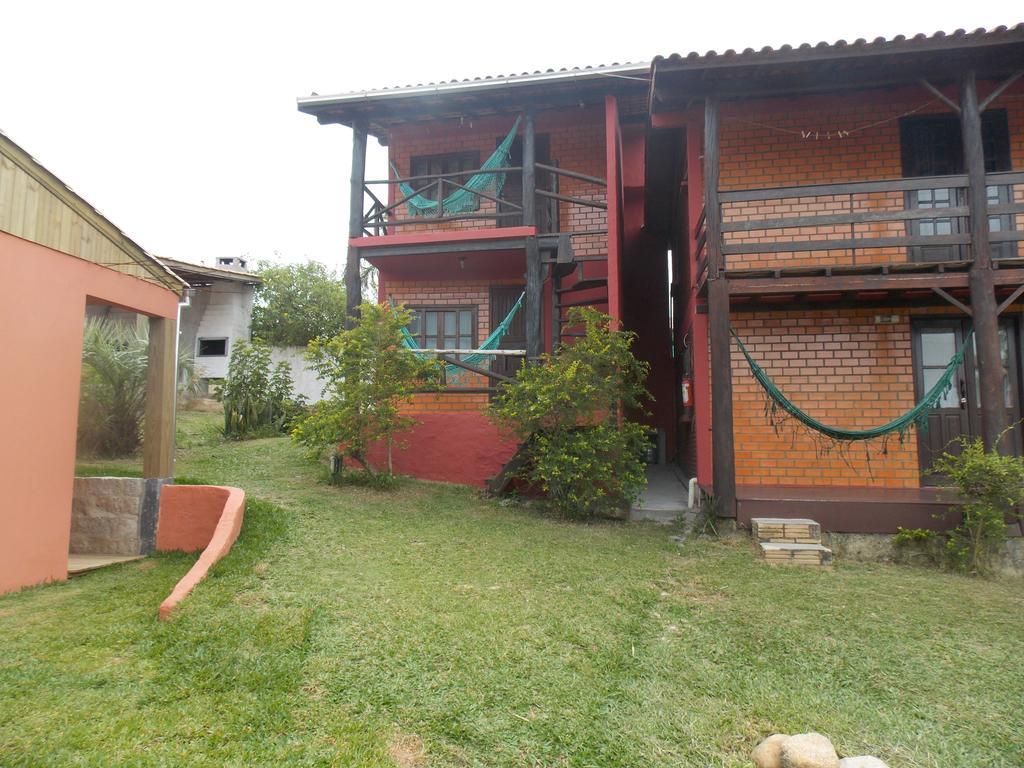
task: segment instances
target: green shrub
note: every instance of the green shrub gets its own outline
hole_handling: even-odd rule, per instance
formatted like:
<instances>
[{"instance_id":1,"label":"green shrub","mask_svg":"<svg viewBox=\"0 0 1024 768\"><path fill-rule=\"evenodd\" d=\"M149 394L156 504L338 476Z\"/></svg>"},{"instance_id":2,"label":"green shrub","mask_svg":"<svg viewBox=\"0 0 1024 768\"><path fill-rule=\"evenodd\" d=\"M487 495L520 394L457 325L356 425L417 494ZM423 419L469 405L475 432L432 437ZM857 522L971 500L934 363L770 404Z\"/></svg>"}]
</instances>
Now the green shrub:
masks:
<instances>
[{"instance_id":1,"label":"green shrub","mask_svg":"<svg viewBox=\"0 0 1024 768\"><path fill-rule=\"evenodd\" d=\"M908 529L898 526L897 531L892 540L897 552L897 559L902 562L911 563L923 561L929 565L941 565L944 545L942 539L936 530L922 528Z\"/></svg>"},{"instance_id":2,"label":"green shrub","mask_svg":"<svg viewBox=\"0 0 1024 768\"><path fill-rule=\"evenodd\" d=\"M148 362L148 326L98 318L87 318L84 328L78 430L78 449L80 453L102 457L130 456L139 448L143 436ZM178 382L195 382L191 356L181 351L178 361Z\"/></svg>"},{"instance_id":3,"label":"green shrub","mask_svg":"<svg viewBox=\"0 0 1024 768\"><path fill-rule=\"evenodd\" d=\"M961 449L959 454L944 453L933 465L931 472L947 476L959 491L963 501L962 506L953 508L950 512L961 512L963 517L962 523L950 532L946 541L945 555L952 568L976 575L987 575L991 573L994 559L1007 538L1007 519L1020 520L1019 506L1024 502L1024 457L1004 456L995 451L986 451L981 439L971 439L965 436L957 441Z\"/></svg>"},{"instance_id":4,"label":"green shrub","mask_svg":"<svg viewBox=\"0 0 1024 768\"><path fill-rule=\"evenodd\" d=\"M304 398L293 396L293 384L290 367L286 362L280 362L271 370L270 348L259 340L251 343L240 341L233 346L230 358L228 375L219 392L224 409L224 435L234 438L271 436L287 432L295 421L304 411Z\"/></svg>"},{"instance_id":5,"label":"green shrub","mask_svg":"<svg viewBox=\"0 0 1024 768\"><path fill-rule=\"evenodd\" d=\"M401 413L401 404L409 401L416 390L438 379L437 361L424 361L404 345L402 330L410 321L410 313L403 308L393 308L385 304L363 303L360 308L359 322L351 329L345 330L329 339L315 339L309 344L307 357L325 385L324 398L313 406L309 414L296 425L292 433L294 439L320 455L326 450L337 451L342 460L351 459L361 466L367 476L393 473L392 451L398 435L413 424L413 419ZM386 469L382 472L371 465L368 455L370 447L383 440L386 450ZM387 485L387 480L380 480L376 485Z\"/></svg>"},{"instance_id":6,"label":"green shrub","mask_svg":"<svg viewBox=\"0 0 1024 768\"><path fill-rule=\"evenodd\" d=\"M522 439L527 460L517 474L528 483L544 491L553 510L568 517L583 518L617 510L638 496L645 482L645 468L641 455L647 440L647 427L620 417L620 408L639 410L647 392L643 389L648 367L631 353L634 334L612 329L610 317L590 308L575 308L569 312L569 323L585 327L585 334L573 343L560 346L540 364L522 367L513 383L504 386L489 411L496 422Z\"/></svg>"}]
</instances>

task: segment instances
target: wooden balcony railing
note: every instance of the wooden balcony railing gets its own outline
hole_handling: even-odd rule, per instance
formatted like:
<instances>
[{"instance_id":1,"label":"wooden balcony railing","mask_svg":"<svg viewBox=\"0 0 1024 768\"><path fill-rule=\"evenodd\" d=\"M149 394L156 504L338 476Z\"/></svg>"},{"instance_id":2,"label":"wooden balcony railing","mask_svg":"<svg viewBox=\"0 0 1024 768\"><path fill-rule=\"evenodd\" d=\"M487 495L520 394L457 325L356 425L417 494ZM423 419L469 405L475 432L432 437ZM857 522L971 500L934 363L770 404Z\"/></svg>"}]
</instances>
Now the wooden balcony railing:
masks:
<instances>
[{"instance_id":1,"label":"wooden balcony railing","mask_svg":"<svg viewBox=\"0 0 1024 768\"><path fill-rule=\"evenodd\" d=\"M722 240L719 248L724 268L731 271L818 267L859 267L907 262L951 262L970 260L969 208L966 201L967 176L957 175L719 192ZM994 258L1019 256L1024 234L1024 171L987 174L989 227ZM705 217L703 211L694 232L699 283L708 272Z\"/></svg>"},{"instance_id":2,"label":"wooden balcony railing","mask_svg":"<svg viewBox=\"0 0 1024 768\"><path fill-rule=\"evenodd\" d=\"M457 172L365 181L363 187L365 205L362 220L362 232L364 236L388 235L409 227L432 229L437 225L459 222L480 221L495 227L517 226L523 221L524 202L512 195L500 194L468 188L465 183L478 174L506 174L504 188L522 189L523 166L511 166L492 169L476 169ZM534 202L538 232L542 234L553 234L563 232L559 204L566 203L592 209L606 210L605 193L606 183L604 179L560 167L556 164L534 163L536 183ZM444 212L444 205L437 205L435 212L419 214L410 212L409 202L418 196L425 196L432 200L441 200L458 190L465 190L475 201L474 209L456 213ZM564 194L560 189L562 179L572 179L585 190L574 195ZM413 188L412 194L403 194L401 184ZM595 190L593 197L584 196L588 187ZM592 228L587 234L596 234Z\"/></svg>"}]
</instances>

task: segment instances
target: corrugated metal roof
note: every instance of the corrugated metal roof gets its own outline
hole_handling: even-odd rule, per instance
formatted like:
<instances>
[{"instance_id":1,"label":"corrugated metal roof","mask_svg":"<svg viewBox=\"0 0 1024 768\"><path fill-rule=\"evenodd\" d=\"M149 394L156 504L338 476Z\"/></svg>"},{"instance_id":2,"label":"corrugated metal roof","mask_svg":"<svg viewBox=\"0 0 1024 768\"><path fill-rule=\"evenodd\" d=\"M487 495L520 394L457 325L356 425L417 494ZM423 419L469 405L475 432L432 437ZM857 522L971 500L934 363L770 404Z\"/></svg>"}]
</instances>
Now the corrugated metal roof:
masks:
<instances>
[{"instance_id":1,"label":"corrugated metal roof","mask_svg":"<svg viewBox=\"0 0 1024 768\"><path fill-rule=\"evenodd\" d=\"M890 38L879 37L869 41L863 38L848 42L842 39L831 43L822 41L815 44L785 45L775 48L767 46L758 50L748 48L739 52L731 48L721 53L711 50L703 53L693 52L685 54L673 53L667 56L657 56L652 63L656 66L660 64L702 66L727 63L754 64L764 61L776 61L790 57L798 59L812 52L827 54L844 54L896 52L938 46L944 46L982 42L1000 42L1004 38L1020 38L1024 33L1024 22L1010 27L999 26L990 30L979 28L971 32L961 29L948 33L941 31L930 34L919 33L911 37L900 35Z\"/></svg>"},{"instance_id":2,"label":"corrugated metal roof","mask_svg":"<svg viewBox=\"0 0 1024 768\"><path fill-rule=\"evenodd\" d=\"M635 77L646 81L650 65L646 62L628 63L541 70L507 75L502 74L419 84L355 91L331 95L314 94L298 99L299 108L312 106L436 94L458 91L482 91L545 82L565 82L595 79L606 77Z\"/></svg>"},{"instance_id":3,"label":"corrugated metal roof","mask_svg":"<svg viewBox=\"0 0 1024 768\"><path fill-rule=\"evenodd\" d=\"M178 292L187 285L178 275L130 238L126 234L95 207L44 166L33 156L0 130L0 151L7 147L7 155L13 161L18 162L19 155L23 162L19 163L29 174L55 194L67 205L88 221L91 216L106 225L115 236L114 240L138 264L160 282Z\"/></svg>"}]
</instances>

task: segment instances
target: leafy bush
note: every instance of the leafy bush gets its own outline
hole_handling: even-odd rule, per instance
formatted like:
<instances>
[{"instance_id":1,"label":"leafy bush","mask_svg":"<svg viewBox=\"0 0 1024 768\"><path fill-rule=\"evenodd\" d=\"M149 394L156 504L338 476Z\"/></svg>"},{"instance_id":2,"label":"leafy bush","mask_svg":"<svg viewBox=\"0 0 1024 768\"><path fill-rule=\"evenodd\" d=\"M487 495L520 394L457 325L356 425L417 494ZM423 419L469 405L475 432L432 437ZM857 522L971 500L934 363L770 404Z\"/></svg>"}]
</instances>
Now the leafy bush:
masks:
<instances>
[{"instance_id":1,"label":"leafy bush","mask_svg":"<svg viewBox=\"0 0 1024 768\"><path fill-rule=\"evenodd\" d=\"M412 425L413 419L401 413L401 404L409 401L415 390L438 378L437 361L423 361L403 344L402 330L410 320L410 313L403 308L393 308L385 304L363 303L360 308L359 322L351 329L345 330L329 339L315 339L309 344L307 356L325 386L324 397L293 430L293 439L319 453L331 449L359 464L368 477L380 474L370 463L368 456L371 446L381 440L385 444L387 459L386 475L393 475L392 451L398 434Z\"/></svg>"},{"instance_id":2,"label":"leafy bush","mask_svg":"<svg viewBox=\"0 0 1024 768\"><path fill-rule=\"evenodd\" d=\"M311 340L318 337L331 338L344 328L346 302L343 283L323 265L313 260L303 264L277 265L262 261L257 271L263 282L255 291L252 315L252 336L272 345L285 346L304 346Z\"/></svg>"},{"instance_id":3,"label":"leafy bush","mask_svg":"<svg viewBox=\"0 0 1024 768\"><path fill-rule=\"evenodd\" d=\"M946 555L951 566L958 570L977 575L991 574L993 559L1006 540L1006 518L1021 520L1019 507L1024 501L1024 457L1004 456L995 451L986 451L982 439L971 439L965 436L958 440L961 451L957 456L946 451L934 464L930 472L947 476L958 489L964 504L952 511L963 512L962 523L951 531L946 542Z\"/></svg>"},{"instance_id":4,"label":"leafy bush","mask_svg":"<svg viewBox=\"0 0 1024 768\"><path fill-rule=\"evenodd\" d=\"M918 561L923 561L931 565L937 565L942 563L943 544L939 535L935 530L921 528L909 529L898 526L897 531L892 540L898 554L899 561L912 563Z\"/></svg>"},{"instance_id":5,"label":"leafy bush","mask_svg":"<svg viewBox=\"0 0 1024 768\"><path fill-rule=\"evenodd\" d=\"M144 423L148 358L148 326L96 318L87 318L83 336L83 349L78 428L78 449L80 453L104 457L118 457L132 455L141 445ZM178 381L189 382L195 381L191 357L182 350L178 360Z\"/></svg>"},{"instance_id":6,"label":"leafy bush","mask_svg":"<svg viewBox=\"0 0 1024 768\"><path fill-rule=\"evenodd\" d=\"M496 422L521 438L526 458L517 476L546 492L550 506L560 514L580 518L613 511L637 497L645 482L644 465L641 456L647 440L646 427L618 416L620 407L639 411L642 400L648 396L643 386L648 367L630 352L635 335L611 328L611 318L591 308L572 308L568 322L585 327L585 334L574 343L560 346L540 364L521 367L514 383L504 386L489 411Z\"/></svg>"},{"instance_id":7,"label":"leafy bush","mask_svg":"<svg viewBox=\"0 0 1024 768\"><path fill-rule=\"evenodd\" d=\"M228 375L220 391L220 396L224 409L224 434L236 438L266 436L287 432L304 410L304 397L294 397L290 366L282 360L271 370L270 348L262 342L249 343L239 341L233 347L230 358Z\"/></svg>"}]
</instances>

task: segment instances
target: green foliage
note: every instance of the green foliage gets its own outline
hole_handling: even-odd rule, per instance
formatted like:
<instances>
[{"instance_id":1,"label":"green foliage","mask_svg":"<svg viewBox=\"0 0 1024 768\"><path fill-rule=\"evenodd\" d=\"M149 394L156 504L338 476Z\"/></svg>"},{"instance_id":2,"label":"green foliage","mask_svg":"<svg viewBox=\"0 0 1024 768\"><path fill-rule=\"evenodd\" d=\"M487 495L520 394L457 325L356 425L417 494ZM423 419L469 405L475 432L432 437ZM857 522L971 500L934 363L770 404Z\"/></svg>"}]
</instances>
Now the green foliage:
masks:
<instances>
[{"instance_id":1,"label":"green foliage","mask_svg":"<svg viewBox=\"0 0 1024 768\"><path fill-rule=\"evenodd\" d=\"M129 456L138 449L142 441L146 396L146 379L148 363L148 326L96 318L87 318L84 331L78 431L78 448L81 453L104 457ZM180 352L178 364L178 381L194 382L192 359L186 352Z\"/></svg>"},{"instance_id":2,"label":"green foliage","mask_svg":"<svg viewBox=\"0 0 1024 768\"><path fill-rule=\"evenodd\" d=\"M896 548L899 561L911 563L922 560L931 565L937 565L941 563L943 550L943 544L938 533L934 530L921 528L909 529L898 526L897 532L892 538L893 543Z\"/></svg>"},{"instance_id":3,"label":"green foliage","mask_svg":"<svg viewBox=\"0 0 1024 768\"><path fill-rule=\"evenodd\" d=\"M309 344L307 357L325 385L324 397L294 429L292 435L295 440L321 454L326 449L336 449L343 459L352 459L369 475L377 474L367 458L373 443L383 440L387 451L387 475L393 474L392 451L397 434L412 425L413 420L401 413L401 405L409 400L416 389L437 378L438 372L436 361L424 362L402 343L402 330L410 320L410 314L406 309L368 303L361 304L359 321L355 326L328 339L315 339Z\"/></svg>"},{"instance_id":4,"label":"green foliage","mask_svg":"<svg viewBox=\"0 0 1024 768\"><path fill-rule=\"evenodd\" d=\"M318 262L310 261L304 264L278 265L261 261L257 271L263 282L255 291L252 315L252 336L274 346L304 346L313 339L320 337L329 338L340 332L344 326L346 301L343 284L334 273Z\"/></svg>"},{"instance_id":5,"label":"green foliage","mask_svg":"<svg viewBox=\"0 0 1024 768\"><path fill-rule=\"evenodd\" d=\"M228 375L219 393L224 409L224 435L235 438L269 436L286 432L304 411L304 397L294 397L290 366L282 360L271 370L270 348L260 340L250 343L240 341L233 345L230 358Z\"/></svg>"},{"instance_id":6,"label":"green foliage","mask_svg":"<svg viewBox=\"0 0 1024 768\"><path fill-rule=\"evenodd\" d=\"M951 531L946 543L946 555L951 566L964 572L977 575L987 575L991 573L994 558L1006 539L1006 519L1020 519L1019 505L1024 504L1024 457L1004 456L995 451L986 451L982 439L971 439L964 436L959 439L960 452L956 455L946 452L935 462L931 472L947 476L958 489L964 504L955 510L963 513L963 522Z\"/></svg>"},{"instance_id":7,"label":"green foliage","mask_svg":"<svg viewBox=\"0 0 1024 768\"><path fill-rule=\"evenodd\" d=\"M562 515L579 518L610 512L637 498L645 480L642 452L646 442L646 427L617 416L620 407L638 411L647 395L644 385L648 367L631 353L634 334L611 329L611 318L591 308L575 308L569 312L569 322L585 327L585 334L574 343L562 345L539 365L525 366L518 372L515 383L505 386L489 410L497 423L523 439L527 458L518 476L546 492L551 507Z\"/></svg>"}]
</instances>

